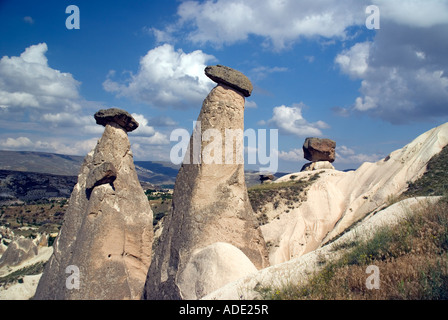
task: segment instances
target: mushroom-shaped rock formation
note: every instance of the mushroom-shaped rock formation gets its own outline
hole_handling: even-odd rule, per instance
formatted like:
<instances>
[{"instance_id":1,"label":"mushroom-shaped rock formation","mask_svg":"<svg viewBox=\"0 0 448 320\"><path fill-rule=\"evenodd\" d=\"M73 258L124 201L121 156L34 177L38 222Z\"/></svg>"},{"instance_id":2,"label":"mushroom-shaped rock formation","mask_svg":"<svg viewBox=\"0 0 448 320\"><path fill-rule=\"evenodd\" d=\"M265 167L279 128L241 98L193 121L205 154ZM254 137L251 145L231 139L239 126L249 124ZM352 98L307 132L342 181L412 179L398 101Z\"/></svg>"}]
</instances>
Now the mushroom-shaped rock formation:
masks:
<instances>
[{"instance_id":1,"label":"mushroom-shaped rock formation","mask_svg":"<svg viewBox=\"0 0 448 320\"><path fill-rule=\"evenodd\" d=\"M244 115L244 94L238 89L219 82L204 100L195 131L191 138L189 147L176 179L173 197L171 214L167 216L157 249L148 272L143 299L198 299L209 293L212 288L224 285L223 280L229 281L236 280L242 273L228 273L237 265L245 266L253 264L254 268L260 269L269 266L266 245L249 200L244 177L244 163L237 160L242 153L234 143L225 144L228 133L235 133L236 145L243 146ZM213 269L213 276L207 275L207 270L201 269L203 265L198 263L203 254L211 252L225 252L226 260L218 262L226 264ZM236 250L225 250L221 244L218 251L213 245L217 243L226 243ZM207 151L213 153L215 161L205 161ZM198 149L204 161L195 164L194 158L201 158L195 153ZM232 81L237 83L246 81L235 77ZM211 267L216 265L217 261L206 261ZM214 138L212 143L209 139L211 133ZM233 161L224 161L230 156ZM248 267L244 273L253 269ZM203 138L197 140L196 135Z\"/></svg>"},{"instance_id":2,"label":"mushroom-shaped rock formation","mask_svg":"<svg viewBox=\"0 0 448 320\"><path fill-rule=\"evenodd\" d=\"M154 235L152 226L153 214L136 173L127 132L136 127L136 122L126 111L114 109L97 112L99 123L105 126L104 133L94 149L85 158L76 184L73 190L60 232L54 244L54 252L46 265L35 294L35 299L54 299L58 300L69 299L121 300L126 299L140 299L150 262Z\"/></svg>"}]
</instances>

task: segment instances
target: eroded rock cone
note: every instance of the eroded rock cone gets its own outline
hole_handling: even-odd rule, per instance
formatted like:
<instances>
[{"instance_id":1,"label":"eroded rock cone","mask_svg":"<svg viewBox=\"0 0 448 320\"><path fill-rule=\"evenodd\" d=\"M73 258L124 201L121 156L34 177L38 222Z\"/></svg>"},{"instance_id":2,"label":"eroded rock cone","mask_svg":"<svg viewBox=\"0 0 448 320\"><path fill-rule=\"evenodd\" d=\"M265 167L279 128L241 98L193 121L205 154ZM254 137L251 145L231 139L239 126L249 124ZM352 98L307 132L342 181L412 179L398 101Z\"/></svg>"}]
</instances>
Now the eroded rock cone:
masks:
<instances>
[{"instance_id":1,"label":"eroded rock cone","mask_svg":"<svg viewBox=\"0 0 448 320\"><path fill-rule=\"evenodd\" d=\"M72 194L60 233L54 244L54 252L46 266L35 295L35 299L86 299L107 300L140 299L150 262L153 238L152 211L136 174L125 122L116 123L113 116L103 123L105 130L96 147L86 156ZM115 114L119 119L126 118L128 114L124 112ZM132 119L128 119L133 123L138 123Z\"/></svg>"},{"instance_id":2,"label":"eroded rock cone","mask_svg":"<svg viewBox=\"0 0 448 320\"><path fill-rule=\"evenodd\" d=\"M335 159L335 154L336 142L332 140L328 139L312 138L306 138L303 146L304 158L312 162L325 161L332 163Z\"/></svg>"},{"instance_id":3,"label":"eroded rock cone","mask_svg":"<svg viewBox=\"0 0 448 320\"><path fill-rule=\"evenodd\" d=\"M15 266L19 265L25 261L34 257L38 254L38 248L34 242L29 238L20 238L14 241L13 241L8 245L7 249L1 257L0 260L0 269L4 266Z\"/></svg>"},{"instance_id":4,"label":"eroded rock cone","mask_svg":"<svg viewBox=\"0 0 448 320\"><path fill-rule=\"evenodd\" d=\"M172 211L165 222L159 244L150 267L143 297L145 299L198 299L229 282L254 271L268 266L268 256L264 240L255 218L248 196L244 176L244 164L236 162L238 152L232 142L232 148L214 152L222 155L220 163L205 163L205 157L201 163L194 164L194 143L199 143L193 133L188 151L177 177L173 197ZM226 130L240 130L242 135L244 128L244 94L226 84L218 82L217 86L212 90L204 101L195 131L202 136L211 128L223 138L216 146L224 149ZM225 155L231 153L235 162L225 165ZM199 140L200 150L210 147L209 142ZM212 257L222 257L219 261ZM220 140L215 136L214 142Z\"/></svg>"},{"instance_id":5,"label":"eroded rock cone","mask_svg":"<svg viewBox=\"0 0 448 320\"><path fill-rule=\"evenodd\" d=\"M335 170L334 166L328 161L318 161L316 162L312 162L304 164L300 172L309 171L319 170L326 169L330 169Z\"/></svg>"}]
</instances>

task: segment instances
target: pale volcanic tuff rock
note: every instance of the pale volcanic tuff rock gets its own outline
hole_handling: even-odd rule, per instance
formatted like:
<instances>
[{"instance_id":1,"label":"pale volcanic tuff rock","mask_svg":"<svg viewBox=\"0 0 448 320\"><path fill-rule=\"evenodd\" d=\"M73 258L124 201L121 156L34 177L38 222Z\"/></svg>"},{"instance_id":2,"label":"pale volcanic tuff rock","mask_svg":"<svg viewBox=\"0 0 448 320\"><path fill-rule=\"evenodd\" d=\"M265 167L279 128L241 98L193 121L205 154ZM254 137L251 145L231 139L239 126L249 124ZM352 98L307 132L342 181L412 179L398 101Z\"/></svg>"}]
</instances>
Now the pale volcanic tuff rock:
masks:
<instances>
[{"instance_id":1,"label":"pale volcanic tuff rock","mask_svg":"<svg viewBox=\"0 0 448 320\"><path fill-rule=\"evenodd\" d=\"M196 164L186 156L177 177L173 195L172 212L167 218L158 246L149 269L143 299L197 299L207 294L213 289L254 271L268 266L268 260L266 246L249 201L244 176L244 164L234 162L230 164L202 163ZM225 84L218 83L204 101L198 120L201 125L200 129L196 127L198 133L202 134L208 129L216 129L224 138L226 129L237 129L244 130L244 94ZM195 149L194 142L198 143L193 133L187 154L191 156L190 151ZM203 140L199 150L203 150L209 143ZM237 152L233 148L233 156L235 160ZM207 264L211 268L203 268Z\"/></svg>"},{"instance_id":2,"label":"pale volcanic tuff rock","mask_svg":"<svg viewBox=\"0 0 448 320\"><path fill-rule=\"evenodd\" d=\"M347 253L347 244L372 239L377 230L385 226L391 226L396 225L409 216L409 212L422 209L439 200L441 197L416 197L403 200L378 212L356 225L331 243L321 247L306 254L292 259L283 263L274 265L241 278L236 281L229 283L208 295L202 298L205 300L256 300L263 299L260 288L284 288L294 284L309 284L312 277L330 264L336 261ZM328 263L322 263L323 259ZM367 273L364 279L367 279L368 275Z\"/></svg>"},{"instance_id":3,"label":"pale volcanic tuff rock","mask_svg":"<svg viewBox=\"0 0 448 320\"><path fill-rule=\"evenodd\" d=\"M423 175L429 160L443 149L448 143L448 122L422 134L407 145L393 152L388 156L374 163L365 162L356 171L321 170L317 179L309 188L304 202L288 212L273 212L278 217L261 227L265 240L276 245L271 246L270 257L271 265L279 264L315 250L324 244L336 238L357 222L363 219L372 212L376 212L387 205L391 196L395 197L407 189L409 182L413 182ZM280 183L292 180L291 176L298 180L315 175L311 170L287 175L278 179L273 183Z\"/></svg>"},{"instance_id":4,"label":"pale volcanic tuff rock","mask_svg":"<svg viewBox=\"0 0 448 320\"><path fill-rule=\"evenodd\" d=\"M19 238L19 239L12 241L8 246L6 250L0 259L0 268L7 266L16 266L31 258L32 258L38 254L38 248L36 244L29 238Z\"/></svg>"},{"instance_id":5,"label":"pale volcanic tuff rock","mask_svg":"<svg viewBox=\"0 0 448 320\"><path fill-rule=\"evenodd\" d=\"M94 149L85 158L78 178L78 182L74 188L60 233L54 244L54 252L46 266L35 294L35 299L92 299L105 300L140 299L150 262L153 238L152 218L153 214L146 197L137 177L127 132L135 126L129 123L137 123L125 112L118 112L115 108L114 115L99 123L105 126L104 133ZM70 265L79 268L79 289L65 285L73 268L66 270ZM107 110L104 114L110 114ZM114 119L118 119L116 124Z\"/></svg>"},{"instance_id":6,"label":"pale volcanic tuff rock","mask_svg":"<svg viewBox=\"0 0 448 320\"><path fill-rule=\"evenodd\" d=\"M328 161L318 161L314 162L311 162L304 164L301 170L301 172L306 171L310 171L326 169L330 169L335 170L334 166Z\"/></svg>"}]
</instances>

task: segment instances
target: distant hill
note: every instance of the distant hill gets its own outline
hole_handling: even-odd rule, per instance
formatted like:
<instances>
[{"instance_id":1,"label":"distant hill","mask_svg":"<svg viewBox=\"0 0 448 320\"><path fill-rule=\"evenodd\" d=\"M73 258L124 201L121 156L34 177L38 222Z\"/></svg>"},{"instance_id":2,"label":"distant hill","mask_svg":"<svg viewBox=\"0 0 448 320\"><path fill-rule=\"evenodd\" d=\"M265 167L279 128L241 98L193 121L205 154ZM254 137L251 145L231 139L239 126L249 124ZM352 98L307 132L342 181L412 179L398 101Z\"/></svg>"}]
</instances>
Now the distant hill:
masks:
<instances>
[{"instance_id":1,"label":"distant hill","mask_svg":"<svg viewBox=\"0 0 448 320\"><path fill-rule=\"evenodd\" d=\"M140 181L149 182L156 185L167 185L173 187L174 185L177 174L180 167L172 164L170 162L148 161L134 161L137 173L139 177Z\"/></svg>"},{"instance_id":2,"label":"distant hill","mask_svg":"<svg viewBox=\"0 0 448 320\"><path fill-rule=\"evenodd\" d=\"M54 175L69 176L78 176L80 168L84 159L84 156L76 156L41 152L19 151L0 151L0 170L38 173ZM142 182L148 182L157 185L174 185L175 180L179 166L175 166L168 162L135 161L136 170L139 178Z\"/></svg>"},{"instance_id":3,"label":"distant hill","mask_svg":"<svg viewBox=\"0 0 448 320\"><path fill-rule=\"evenodd\" d=\"M45 199L58 198L69 198L73 188L77 181L77 177L75 176L54 175L46 173L39 173L15 171L0 170L0 204L6 204L10 202L24 202L37 201Z\"/></svg>"},{"instance_id":4,"label":"distant hill","mask_svg":"<svg viewBox=\"0 0 448 320\"><path fill-rule=\"evenodd\" d=\"M57 197L67 197L76 183L80 168L84 160L84 156L78 156L40 152L22 151L0 151L0 198L4 200L16 198L25 201L32 200L36 200L41 196L42 198ZM176 178L180 166L169 162L157 161L135 161L136 170L140 181L146 186L150 185L169 187L173 188ZM260 183L259 177L259 173L255 171L245 171L246 185L249 187ZM279 178L287 173L276 173L274 177Z\"/></svg>"},{"instance_id":5,"label":"distant hill","mask_svg":"<svg viewBox=\"0 0 448 320\"><path fill-rule=\"evenodd\" d=\"M18 151L0 151L0 170L27 172L42 173L67 176L77 176L79 173L80 167L83 161L84 157L40 152Z\"/></svg>"}]
</instances>

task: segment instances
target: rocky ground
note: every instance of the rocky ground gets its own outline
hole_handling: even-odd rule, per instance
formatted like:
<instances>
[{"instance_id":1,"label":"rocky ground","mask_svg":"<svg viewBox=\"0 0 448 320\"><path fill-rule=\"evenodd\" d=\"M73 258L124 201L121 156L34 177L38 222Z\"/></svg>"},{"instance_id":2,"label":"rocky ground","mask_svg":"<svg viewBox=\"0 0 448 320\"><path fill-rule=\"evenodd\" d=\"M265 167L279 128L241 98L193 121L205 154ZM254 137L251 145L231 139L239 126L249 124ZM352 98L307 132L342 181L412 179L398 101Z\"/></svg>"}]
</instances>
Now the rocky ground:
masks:
<instances>
[{"instance_id":1,"label":"rocky ground","mask_svg":"<svg viewBox=\"0 0 448 320\"><path fill-rule=\"evenodd\" d=\"M61 227L64 215L68 205L68 199L49 201L43 201L39 204L2 205L1 209L0 220L0 259L12 242L18 239L23 238L29 239L35 242L39 239L41 239L43 234L47 234L46 247L43 243L35 248L38 248L37 254L33 254L16 265L5 265L0 268L0 300L25 300L33 297L39 280L42 274L44 266L50 257L53 251L52 244ZM160 233L162 226L163 219L168 213L171 206L172 189L158 188L151 185L144 184L146 187L148 200L154 214L154 227L156 234L156 240Z\"/></svg>"}]
</instances>

